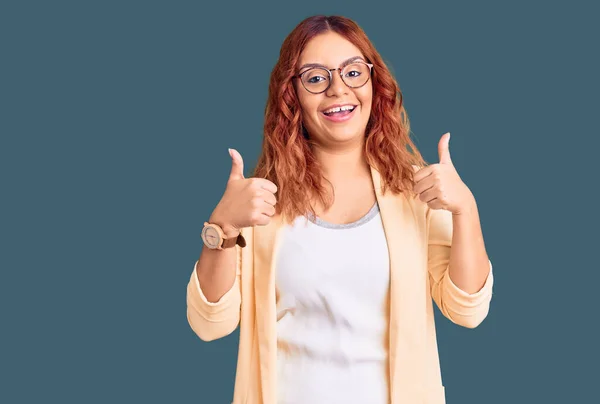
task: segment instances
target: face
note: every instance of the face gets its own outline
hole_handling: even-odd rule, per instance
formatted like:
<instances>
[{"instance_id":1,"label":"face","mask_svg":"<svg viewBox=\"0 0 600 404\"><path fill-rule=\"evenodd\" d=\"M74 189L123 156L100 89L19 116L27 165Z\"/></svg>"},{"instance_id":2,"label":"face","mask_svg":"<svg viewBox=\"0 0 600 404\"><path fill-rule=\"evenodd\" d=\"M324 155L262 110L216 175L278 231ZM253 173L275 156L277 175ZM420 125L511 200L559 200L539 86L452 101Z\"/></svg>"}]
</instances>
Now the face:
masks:
<instances>
[{"instance_id":1,"label":"face","mask_svg":"<svg viewBox=\"0 0 600 404\"><path fill-rule=\"evenodd\" d=\"M311 139L317 144L328 148L343 144L351 144L358 143L363 141L367 124L370 116L372 100L372 79L359 88L348 87L341 78L338 69L332 72L331 86L325 91L319 94L313 94L306 90L299 79L294 80L297 93L302 110L303 123L308 132ZM359 57L366 62L365 58L358 48L339 34L332 32L327 32L312 39L308 43L300 56L298 74L309 69L304 64L318 64L330 69L338 68L344 62L352 58ZM354 110L350 113L344 112L331 114L330 109L335 106L349 106L354 106Z\"/></svg>"}]
</instances>

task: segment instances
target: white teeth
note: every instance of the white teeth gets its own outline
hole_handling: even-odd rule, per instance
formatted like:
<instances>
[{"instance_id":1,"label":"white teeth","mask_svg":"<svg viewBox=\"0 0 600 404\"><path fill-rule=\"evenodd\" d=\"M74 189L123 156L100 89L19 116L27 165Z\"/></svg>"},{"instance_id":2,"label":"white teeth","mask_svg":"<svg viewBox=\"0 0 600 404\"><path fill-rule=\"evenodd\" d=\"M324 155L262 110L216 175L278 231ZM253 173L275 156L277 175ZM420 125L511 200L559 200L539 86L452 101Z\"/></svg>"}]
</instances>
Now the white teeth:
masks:
<instances>
[{"instance_id":1,"label":"white teeth","mask_svg":"<svg viewBox=\"0 0 600 404\"><path fill-rule=\"evenodd\" d=\"M338 107L329 109L329 110L324 111L324 113L334 113L344 111L351 110L355 107L354 106L348 105L340 107Z\"/></svg>"}]
</instances>

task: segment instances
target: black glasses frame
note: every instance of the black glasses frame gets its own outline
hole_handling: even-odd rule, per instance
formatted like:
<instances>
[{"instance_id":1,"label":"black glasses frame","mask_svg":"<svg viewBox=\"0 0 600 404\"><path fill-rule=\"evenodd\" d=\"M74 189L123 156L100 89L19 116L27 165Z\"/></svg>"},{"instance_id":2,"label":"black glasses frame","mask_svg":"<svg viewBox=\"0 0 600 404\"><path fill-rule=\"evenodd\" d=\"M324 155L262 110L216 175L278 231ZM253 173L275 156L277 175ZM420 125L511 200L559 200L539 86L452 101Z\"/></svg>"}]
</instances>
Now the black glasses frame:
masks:
<instances>
[{"instance_id":1,"label":"black glasses frame","mask_svg":"<svg viewBox=\"0 0 600 404\"><path fill-rule=\"evenodd\" d=\"M333 71L338 70L340 78L345 85L350 88L359 88L367 84L371 78L373 68L373 64L359 60L357 61L353 61L337 68L331 69L324 67L312 67L297 75L293 76L293 78L299 78L301 81L303 86L306 90L312 94L321 94L329 89L333 81ZM348 85L344 79L342 74L342 70L346 67L352 64L356 64L357 63L361 63L367 65L369 68L369 78L362 85L358 86L352 86ZM302 76L308 72L316 69L324 70L329 73L329 82L327 87L323 90L318 92L314 92L308 89L302 80Z\"/></svg>"}]
</instances>

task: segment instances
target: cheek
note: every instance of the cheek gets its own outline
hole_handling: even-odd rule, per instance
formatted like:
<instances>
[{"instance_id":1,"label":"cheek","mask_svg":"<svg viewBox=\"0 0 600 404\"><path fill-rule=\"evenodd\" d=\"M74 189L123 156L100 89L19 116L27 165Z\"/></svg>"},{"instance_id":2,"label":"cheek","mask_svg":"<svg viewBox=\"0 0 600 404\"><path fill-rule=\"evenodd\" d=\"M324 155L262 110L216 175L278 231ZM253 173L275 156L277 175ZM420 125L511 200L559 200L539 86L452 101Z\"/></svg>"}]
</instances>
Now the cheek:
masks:
<instances>
[{"instance_id":1,"label":"cheek","mask_svg":"<svg viewBox=\"0 0 600 404\"><path fill-rule=\"evenodd\" d=\"M362 106L363 110L370 110L372 103L372 87L368 87L357 93L357 97Z\"/></svg>"},{"instance_id":2,"label":"cheek","mask_svg":"<svg viewBox=\"0 0 600 404\"><path fill-rule=\"evenodd\" d=\"M363 111L365 113L368 115L370 115L372 107L372 98L369 94L368 96L366 96L361 99L360 100Z\"/></svg>"},{"instance_id":3,"label":"cheek","mask_svg":"<svg viewBox=\"0 0 600 404\"><path fill-rule=\"evenodd\" d=\"M310 97L300 96L299 101L302 111L302 116L304 121L307 122L315 121L318 117L319 112L318 111L319 104L319 100L314 97Z\"/></svg>"}]
</instances>

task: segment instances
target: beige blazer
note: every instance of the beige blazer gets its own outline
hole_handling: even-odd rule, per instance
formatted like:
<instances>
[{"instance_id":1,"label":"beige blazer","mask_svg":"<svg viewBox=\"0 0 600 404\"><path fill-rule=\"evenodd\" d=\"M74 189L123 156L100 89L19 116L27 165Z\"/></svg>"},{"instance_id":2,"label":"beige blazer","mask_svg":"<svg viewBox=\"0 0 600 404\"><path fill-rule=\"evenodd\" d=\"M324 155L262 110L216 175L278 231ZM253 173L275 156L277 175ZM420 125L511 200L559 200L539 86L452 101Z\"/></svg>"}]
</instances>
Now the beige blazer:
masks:
<instances>
[{"instance_id":1,"label":"beige blazer","mask_svg":"<svg viewBox=\"0 0 600 404\"><path fill-rule=\"evenodd\" d=\"M431 209L417 198L407 198L404 193L394 194L389 191L382 195L379 171L371 167L371 172L389 251L390 266L389 381L391 404L445 404L445 392L442 383L437 344L432 298L446 318L456 324L469 328L477 327L488 314L492 294L493 280L491 261L489 274L485 284L477 293L469 294L457 287L449 277L448 268L452 238L452 214L448 211ZM209 303L199 287L195 266L187 287L187 319L193 331L206 342L227 336L240 326L239 350L233 400L233 404L276 404L277 392L276 363L277 353L275 271L274 265L282 226L281 215L275 215L267 226L257 226L241 230L248 244L245 248L235 247L238 253L237 277L231 289L216 303Z\"/></svg>"}]
</instances>

